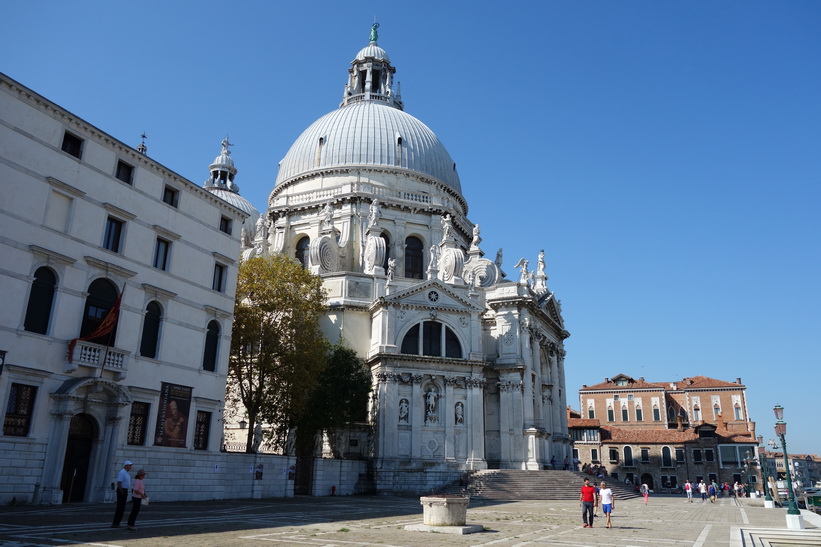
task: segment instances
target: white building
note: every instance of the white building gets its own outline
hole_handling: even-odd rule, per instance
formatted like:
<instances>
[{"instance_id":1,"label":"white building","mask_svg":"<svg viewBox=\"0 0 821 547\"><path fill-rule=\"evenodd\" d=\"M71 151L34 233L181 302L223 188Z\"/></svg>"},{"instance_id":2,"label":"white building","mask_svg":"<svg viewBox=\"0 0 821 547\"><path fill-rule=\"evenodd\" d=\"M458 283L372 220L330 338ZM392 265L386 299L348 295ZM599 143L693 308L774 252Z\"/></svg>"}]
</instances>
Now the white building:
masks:
<instances>
[{"instance_id":1,"label":"white building","mask_svg":"<svg viewBox=\"0 0 821 547\"><path fill-rule=\"evenodd\" d=\"M115 473L128 458L157 477L151 489L165 499L205 499L225 497L236 477L214 474L223 464L221 415L229 351L240 232L247 213L194 184L135 150L6 76L0 74L0 257L0 287L5 303L0 309L0 351L6 355L0 378L3 430L0 442L0 503L34 501L49 503L110 500ZM111 333L87 339L119 301L122 297L116 328ZM69 341L81 337L69 355Z\"/></svg>"},{"instance_id":2,"label":"white building","mask_svg":"<svg viewBox=\"0 0 821 547\"><path fill-rule=\"evenodd\" d=\"M567 427L563 340L570 334L564 328L559 302L548 288L543 251L539 253L534 272L522 258L508 280L502 271L502 249L492 261L483 256L479 226L470 221L456 165L436 135L419 120L403 111L403 100L393 85L394 68L385 50L378 46L375 26L369 44L353 59L341 105L309 126L281 160L276 184L252 242L246 241L244 255L284 253L297 259L323 278L331 302L322 328L331 341L343 341L358 352L370 368L373 378L372 425L376 488L380 490L423 491L459 476L464 470L489 468L542 469L553 455L559 462L572 453Z\"/></svg>"}]
</instances>

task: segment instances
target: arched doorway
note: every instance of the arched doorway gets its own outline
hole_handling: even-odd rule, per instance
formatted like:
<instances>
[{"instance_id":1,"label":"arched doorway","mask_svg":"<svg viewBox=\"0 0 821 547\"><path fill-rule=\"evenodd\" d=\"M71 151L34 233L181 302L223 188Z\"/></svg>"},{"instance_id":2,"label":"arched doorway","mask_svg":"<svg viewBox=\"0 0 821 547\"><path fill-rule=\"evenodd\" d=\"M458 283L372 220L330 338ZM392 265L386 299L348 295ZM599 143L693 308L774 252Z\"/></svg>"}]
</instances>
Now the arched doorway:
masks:
<instances>
[{"instance_id":1,"label":"arched doorway","mask_svg":"<svg viewBox=\"0 0 821 547\"><path fill-rule=\"evenodd\" d=\"M80 502L84 501L96 427L94 419L89 414L77 414L71 419L65 453L61 483L61 489L63 493L63 503Z\"/></svg>"},{"instance_id":2,"label":"arched doorway","mask_svg":"<svg viewBox=\"0 0 821 547\"><path fill-rule=\"evenodd\" d=\"M650 490L654 490L653 476L651 474L645 473L641 475L641 483L643 484L647 484L647 485Z\"/></svg>"}]
</instances>

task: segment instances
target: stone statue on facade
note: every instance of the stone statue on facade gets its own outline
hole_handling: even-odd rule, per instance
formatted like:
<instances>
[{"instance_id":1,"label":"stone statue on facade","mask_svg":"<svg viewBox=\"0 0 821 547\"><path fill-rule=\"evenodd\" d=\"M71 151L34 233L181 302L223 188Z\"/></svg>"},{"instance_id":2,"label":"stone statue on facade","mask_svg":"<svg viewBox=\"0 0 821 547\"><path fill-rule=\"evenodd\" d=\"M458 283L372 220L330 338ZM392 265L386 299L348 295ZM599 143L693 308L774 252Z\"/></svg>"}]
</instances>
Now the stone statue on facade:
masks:
<instances>
[{"instance_id":1,"label":"stone statue on facade","mask_svg":"<svg viewBox=\"0 0 821 547\"><path fill-rule=\"evenodd\" d=\"M376 43L378 39L378 34L377 29L378 29L380 25L379 24L375 22L372 26L371 28L369 41L373 43Z\"/></svg>"},{"instance_id":2,"label":"stone statue on facade","mask_svg":"<svg viewBox=\"0 0 821 547\"><path fill-rule=\"evenodd\" d=\"M394 277L395 273L396 264L396 260L392 258L391 258L389 259L388 260L388 264L387 277L388 281L392 281Z\"/></svg>"},{"instance_id":3,"label":"stone statue on facade","mask_svg":"<svg viewBox=\"0 0 821 547\"><path fill-rule=\"evenodd\" d=\"M473 228L473 236L471 244L471 247L478 247L478 246L482 240L480 236L480 228L478 224L475 224Z\"/></svg>"},{"instance_id":4,"label":"stone statue on facade","mask_svg":"<svg viewBox=\"0 0 821 547\"><path fill-rule=\"evenodd\" d=\"M438 394L436 388L430 388L425 394L425 416L426 422L436 422L436 410L437 400Z\"/></svg>"},{"instance_id":5,"label":"stone statue on facade","mask_svg":"<svg viewBox=\"0 0 821 547\"><path fill-rule=\"evenodd\" d=\"M375 199L370 203L368 222L368 229L373 228L378 224L378 220L381 216L381 209L377 199Z\"/></svg>"},{"instance_id":6,"label":"stone statue on facade","mask_svg":"<svg viewBox=\"0 0 821 547\"><path fill-rule=\"evenodd\" d=\"M333 227L333 208L331 203L329 200L323 207L320 213L322 220L322 226L329 229Z\"/></svg>"},{"instance_id":7,"label":"stone statue on facade","mask_svg":"<svg viewBox=\"0 0 821 547\"><path fill-rule=\"evenodd\" d=\"M545 255L544 250L540 250L538 257L537 268L537 272L541 274L545 273L545 261L544 259Z\"/></svg>"},{"instance_id":8,"label":"stone statue on facade","mask_svg":"<svg viewBox=\"0 0 821 547\"><path fill-rule=\"evenodd\" d=\"M263 214L258 219L256 223L256 229L255 238L264 241L267 237L267 231L268 227L267 224L267 220Z\"/></svg>"},{"instance_id":9,"label":"stone statue on facade","mask_svg":"<svg viewBox=\"0 0 821 547\"><path fill-rule=\"evenodd\" d=\"M399 409L399 422L404 423L409 423L409 404L408 400L404 398L400 400Z\"/></svg>"},{"instance_id":10,"label":"stone statue on facade","mask_svg":"<svg viewBox=\"0 0 821 547\"><path fill-rule=\"evenodd\" d=\"M241 236L240 234L241 244L241 248L249 248L252 244L250 235L247 229L244 225L241 230Z\"/></svg>"},{"instance_id":11,"label":"stone statue on facade","mask_svg":"<svg viewBox=\"0 0 821 547\"><path fill-rule=\"evenodd\" d=\"M457 402L455 406L455 425L462 425L464 422L464 406L462 402Z\"/></svg>"},{"instance_id":12,"label":"stone statue on facade","mask_svg":"<svg viewBox=\"0 0 821 547\"><path fill-rule=\"evenodd\" d=\"M497 252L495 260L495 264L498 269L500 274L502 278L506 277L506 273L502 270L503 256L503 250L501 247Z\"/></svg>"},{"instance_id":13,"label":"stone statue on facade","mask_svg":"<svg viewBox=\"0 0 821 547\"><path fill-rule=\"evenodd\" d=\"M440 250L437 245L433 245L430 249L430 253L429 270L430 271L438 270L439 264L440 254Z\"/></svg>"},{"instance_id":14,"label":"stone statue on facade","mask_svg":"<svg viewBox=\"0 0 821 547\"><path fill-rule=\"evenodd\" d=\"M263 430L261 425L257 424L254 429L252 450L255 453L259 452L260 447L262 443L263 437Z\"/></svg>"},{"instance_id":15,"label":"stone statue on facade","mask_svg":"<svg viewBox=\"0 0 821 547\"><path fill-rule=\"evenodd\" d=\"M442 218L441 222L442 224L443 232L442 243L446 242L451 236L453 229L452 218L448 212Z\"/></svg>"},{"instance_id":16,"label":"stone statue on facade","mask_svg":"<svg viewBox=\"0 0 821 547\"><path fill-rule=\"evenodd\" d=\"M513 267L517 268L521 268L521 271L519 283L523 283L527 284L530 279L530 273L528 269L529 261L524 258L521 258L518 263Z\"/></svg>"}]
</instances>

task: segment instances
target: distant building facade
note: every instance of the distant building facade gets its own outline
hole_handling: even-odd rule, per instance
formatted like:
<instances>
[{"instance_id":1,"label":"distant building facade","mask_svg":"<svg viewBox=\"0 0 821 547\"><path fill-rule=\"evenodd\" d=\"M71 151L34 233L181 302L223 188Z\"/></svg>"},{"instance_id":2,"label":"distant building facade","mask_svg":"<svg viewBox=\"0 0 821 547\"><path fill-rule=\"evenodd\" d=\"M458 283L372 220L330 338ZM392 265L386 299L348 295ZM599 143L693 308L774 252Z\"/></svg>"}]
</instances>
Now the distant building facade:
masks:
<instances>
[{"instance_id":1,"label":"distant building facade","mask_svg":"<svg viewBox=\"0 0 821 547\"><path fill-rule=\"evenodd\" d=\"M241 227L248 214L154 161L143 152L128 146L6 76L0 74L0 235L0 285L5 303L0 309L0 349L6 356L0 375L0 413L4 424L0 442L0 503L39 501L45 503L108 500L112 495L111 484L124 459L153 471L156 493L168 488L164 499L211 499L225 496L216 470L224 469L221 418L228 361Z\"/></svg>"},{"instance_id":2,"label":"distant building facade","mask_svg":"<svg viewBox=\"0 0 821 547\"><path fill-rule=\"evenodd\" d=\"M746 388L740 381L730 382L699 376L672 382L654 383L620 374L597 385L585 386L579 390L580 412L569 419L569 428L574 441L574 454L581 462L601 465L617 480L633 483L647 483L653 488L679 488L685 481L750 482L758 484L756 457L755 423L748 419Z\"/></svg>"}]
</instances>

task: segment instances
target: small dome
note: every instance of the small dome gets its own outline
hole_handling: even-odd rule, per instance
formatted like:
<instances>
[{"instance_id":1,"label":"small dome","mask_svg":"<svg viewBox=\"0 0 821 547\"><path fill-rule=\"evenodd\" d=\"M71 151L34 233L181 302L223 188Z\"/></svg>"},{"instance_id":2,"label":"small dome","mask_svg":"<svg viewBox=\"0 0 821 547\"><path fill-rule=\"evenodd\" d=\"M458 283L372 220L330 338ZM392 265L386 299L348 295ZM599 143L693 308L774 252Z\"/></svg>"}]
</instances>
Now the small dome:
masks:
<instances>
[{"instance_id":1,"label":"small dome","mask_svg":"<svg viewBox=\"0 0 821 547\"><path fill-rule=\"evenodd\" d=\"M377 102L361 102L341 107L318 119L299 136L280 163L276 184L278 186L298 176L320 169L376 166L414 171L440 181L461 194L460 180L451 156L433 132L418 119L396 108Z\"/></svg>"},{"instance_id":2,"label":"small dome","mask_svg":"<svg viewBox=\"0 0 821 547\"><path fill-rule=\"evenodd\" d=\"M225 166L234 167L234 162L232 158L224 152L217 156L211 166L213 168L221 166Z\"/></svg>"},{"instance_id":3,"label":"small dome","mask_svg":"<svg viewBox=\"0 0 821 547\"><path fill-rule=\"evenodd\" d=\"M214 187L206 187L207 190L224 201L246 213L250 216L249 217L245 224L249 226L254 226L260 215L259 211L246 199L236 192L222 188Z\"/></svg>"},{"instance_id":4,"label":"small dome","mask_svg":"<svg viewBox=\"0 0 821 547\"><path fill-rule=\"evenodd\" d=\"M369 43L366 47L360 50L353 62L360 61L370 58L383 61L390 63L390 59L386 51L380 47L375 43Z\"/></svg>"}]
</instances>

